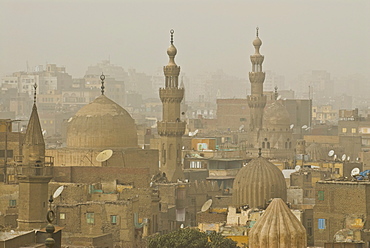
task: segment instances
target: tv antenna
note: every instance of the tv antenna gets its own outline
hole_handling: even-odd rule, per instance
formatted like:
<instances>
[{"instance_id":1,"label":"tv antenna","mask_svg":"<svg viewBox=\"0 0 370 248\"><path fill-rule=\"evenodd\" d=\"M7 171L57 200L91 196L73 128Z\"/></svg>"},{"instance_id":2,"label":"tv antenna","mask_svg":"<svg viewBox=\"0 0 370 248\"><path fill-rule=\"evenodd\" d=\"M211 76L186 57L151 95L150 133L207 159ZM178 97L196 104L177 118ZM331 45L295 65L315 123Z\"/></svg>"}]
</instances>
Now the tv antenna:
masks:
<instances>
[{"instance_id":1,"label":"tv antenna","mask_svg":"<svg viewBox=\"0 0 370 248\"><path fill-rule=\"evenodd\" d=\"M333 156L335 152L333 151L335 150L331 150L328 152L328 156L331 157Z\"/></svg>"},{"instance_id":2,"label":"tv antenna","mask_svg":"<svg viewBox=\"0 0 370 248\"><path fill-rule=\"evenodd\" d=\"M352 168L351 175L353 177L359 175L360 171L360 169L358 168L354 168L353 170Z\"/></svg>"},{"instance_id":3,"label":"tv antenna","mask_svg":"<svg viewBox=\"0 0 370 248\"><path fill-rule=\"evenodd\" d=\"M105 150L101 152L97 155L96 160L99 162L103 162L108 160L113 155L113 151L109 149L107 150Z\"/></svg>"},{"instance_id":4,"label":"tv antenna","mask_svg":"<svg viewBox=\"0 0 370 248\"><path fill-rule=\"evenodd\" d=\"M64 188L63 184L62 186L58 187L55 191L53 195L53 197L54 199L61 195L62 191L63 193Z\"/></svg>"},{"instance_id":5,"label":"tv antenna","mask_svg":"<svg viewBox=\"0 0 370 248\"><path fill-rule=\"evenodd\" d=\"M206 201L203 205L201 209L202 212L206 212L211 207L212 203L212 199L210 199Z\"/></svg>"}]
</instances>

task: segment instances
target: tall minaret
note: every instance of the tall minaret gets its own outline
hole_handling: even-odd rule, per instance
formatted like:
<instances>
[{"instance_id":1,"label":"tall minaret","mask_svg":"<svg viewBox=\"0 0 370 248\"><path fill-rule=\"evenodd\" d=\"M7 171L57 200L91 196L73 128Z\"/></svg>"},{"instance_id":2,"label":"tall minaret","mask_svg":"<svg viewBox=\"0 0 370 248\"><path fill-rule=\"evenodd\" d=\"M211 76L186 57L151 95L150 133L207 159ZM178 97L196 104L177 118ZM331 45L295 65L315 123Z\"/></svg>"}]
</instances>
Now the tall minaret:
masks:
<instances>
[{"instance_id":1,"label":"tall minaret","mask_svg":"<svg viewBox=\"0 0 370 248\"><path fill-rule=\"evenodd\" d=\"M19 193L18 206L19 211L18 220L18 228L21 230L39 229L45 226L46 222L46 215L48 208L48 184L51 179L51 173L50 168L45 168L45 144L40 123L36 105L36 90L37 86L36 83L34 87L35 93L34 98L34 102L26 133L22 152L23 152L22 169L18 168Z\"/></svg>"},{"instance_id":2,"label":"tall minaret","mask_svg":"<svg viewBox=\"0 0 370 248\"><path fill-rule=\"evenodd\" d=\"M160 152L160 159L161 165L160 170L166 174L167 178L170 182L176 182L178 178L183 180L184 176L181 163L182 137L185 132L186 123L180 119L180 105L184 95L184 88L179 86L179 81L178 79L180 71L180 67L176 65L174 60L177 50L173 44L173 30L171 30L171 46L166 50L169 57L169 61L168 65L164 67L165 83L165 87L159 89L159 93L163 106L163 116L162 121L157 123L157 127L158 133L161 137Z\"/></svg>"},{"instance_id":3,"label":"tall minaret","mask_svg":"<svg viewBox=\"0 0 370 248\"><path fill-rule=\"evenodd\" d=\"M250 110L250 130L254 130L257 131L262 129L262 124L263 114L264 108L266 104L266 97L263 93L263 85L265 77L265 72L262 72L262 64L264 60L264 56L260 54L259 50L262 43L258 36L258 27L256 30L256 38L253 42L255 49L255 53L252 55L250 57L252 64L252 72L249 72L249 78L251 85L251 95L247 97L248 103Z\"/></svg>"}]
</instances>

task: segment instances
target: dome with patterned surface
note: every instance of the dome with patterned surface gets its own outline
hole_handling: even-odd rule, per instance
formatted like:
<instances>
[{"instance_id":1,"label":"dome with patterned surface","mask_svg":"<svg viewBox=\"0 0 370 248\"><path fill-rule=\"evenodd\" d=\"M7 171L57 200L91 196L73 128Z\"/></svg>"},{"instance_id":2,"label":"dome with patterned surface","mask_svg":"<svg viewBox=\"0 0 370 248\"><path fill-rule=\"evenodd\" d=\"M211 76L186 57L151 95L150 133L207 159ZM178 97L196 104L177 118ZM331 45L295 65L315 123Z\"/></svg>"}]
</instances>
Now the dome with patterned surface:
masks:
<instances>
[{"instance_id":1,"label":"dome with patterned surface","mask_svg":"<svg viewBox=\"0 0 370 248\"><path fill-rule=\"evenodd\" d=\"M266 106L264 110L263 122L263 126L265 130L266 129L278 131L282 129L285 131L289 129L291 123L290 120L290 116L286 108L281 102L280 100L276 100Z\"/></svg>"},{"instance_id":2,"label":"dome with patterned surface","mask_svg":"<svg viewBox=\"0 0 370 248\"><path fill-rule=\"evenodd\" d=\"M307 248L307 240L306 231L303 225L291 211L283 200L279 198L274 198L267 208L265 212L252 228L249 233L249 248L258 248L263 247L267 248L274 247L282 247Z\"/></svg>"},{"instance_id":3,"label":"dome with patterned surface","mask_svg":"<svg viewBox=\"0 0 370 248\"><path fill-rule=\"evenodd\" d=\"M245 205L247 205L252 208L264 208L269 200L273 198L281 198L285 200L287 199L287 186L282 172L273 164L266 159L260 156L250 162L238 172L233 184L233 193L232 197L234 206L239 207Z\"/></svg>"}]
</instances>

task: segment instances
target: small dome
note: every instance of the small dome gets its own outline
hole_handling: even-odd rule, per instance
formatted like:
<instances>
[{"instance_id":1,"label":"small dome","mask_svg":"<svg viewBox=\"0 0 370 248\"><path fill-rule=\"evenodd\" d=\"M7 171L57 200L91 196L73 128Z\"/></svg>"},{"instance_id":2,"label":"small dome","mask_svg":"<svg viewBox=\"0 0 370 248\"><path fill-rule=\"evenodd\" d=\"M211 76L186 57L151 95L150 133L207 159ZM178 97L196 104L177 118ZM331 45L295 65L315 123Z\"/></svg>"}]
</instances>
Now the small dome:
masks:
<instances>
[{"instance_id":1,"label":"small dome","mask_svg":"<svg viewBox=\"0 0 370 248\"><path fill-rule=\"evenodd\" d=\"M276 100L271 103L267 105L266 106L264 110L263 123L264 128L272 129L276 128L274 129L280 130L281 128L285 129L289 128L291 123L289 114L285 106L278 100Z\"/></svg>"},{"instance_id":2,"label":"small dome","mask_svg":"<svg viewBox=\"0 0 370 248\"><path fill-rule=\"evenodd\" d=\"M318 161L325 158L323 151L323 147L319 144L315 142L313 142L306 148L306 152L309 156L312 161Z\"/></svg>"},{"instance_id":3,"label":"small dome","mask_svg":"<svg viewBox=\"0 0 370 248\"><path fill-rule=\"evenodd\" d=\"M177 54L177 50L175 46L172 44L171 44L169 48L168 47L167 52L168 56L172 57L176 55Z\"/></svg>"},{"instance_id":4,"label":"small dome","mask_svg":"<svg viewBox=\"0 0 370 248\"><path fill-rule=\"evenodd\" d=\"M263 157L258 157L250 162L238 172L233 184L233 205L238 206L249 205L249 207L254 208L259 207L263 209L271 198L281 198L286 200L287 196L287 186L282 172L273 164Z\"/></svg>"},{"instance_id":5,"label":"small dome","mask_svg":"<svg viewBox=\"0 0 370 248\"><path fill-rule=\"evenodd\" d=\"M67 147L84 148L125 148L132 147L136 148L138 144L136 126L134 120L127 111L104 95L100 95L94 101L83 107L68 121L67 140Z\"/></svg>"},{"instance_id":6,"label":"small dome","mask_svg":"<svg viewBox=\"0 0 370 248\"><path fill-rule=\"evenodd\" d=\"M252 248L266 247L264 248L275 247L282 247L307 248L307 240L306 231L303 225L291 211L282 199L278 198L274 198L264 213L251 229L249 233L249 247Z\"/></svg>"},{"instance_id":7,"label":"small dome","mask_svg":"<svg viewBox=\"0 0 370 248\"><path fill-rule=\"evenodd\" d=\"M262 42L260 38L259 37L255 37L257 38L253 41L253 46L258 47L260 47L262 44Z\"/></svg>"}]
</instances>

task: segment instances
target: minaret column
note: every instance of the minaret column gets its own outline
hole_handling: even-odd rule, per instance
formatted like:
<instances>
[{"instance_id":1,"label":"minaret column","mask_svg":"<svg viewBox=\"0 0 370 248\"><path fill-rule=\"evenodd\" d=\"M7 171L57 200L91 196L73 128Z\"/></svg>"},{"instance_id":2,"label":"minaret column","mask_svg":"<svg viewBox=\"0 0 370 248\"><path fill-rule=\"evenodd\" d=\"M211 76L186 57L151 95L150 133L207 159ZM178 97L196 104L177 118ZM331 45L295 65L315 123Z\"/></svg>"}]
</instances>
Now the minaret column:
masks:
<instances>
[{"instance_id":1,"label":"minaret column","mask_svg":"<svg viewBox=\"0 0 370 248\"><path fill-rule=\"evenodd\" d=\"M21 168L17 168L18 172L19 190L19 202L18 207L19 211L18 218L18 230L29 230L43 228L46 222L46 216L48 204L48 184L52 177L51 166L46 166L45 159L45 145L36 105L36 84L34 85L35 93L34 102L23 145L23 158Z\"/></svg>"},{"instance_id":2,"label":"minaret column","mask_svg":"<svg viewBox=\"0 0 370 248\"><path fill-rule=\"evenodd\" d=\"M250 130L261 130L262 128L263 111L266 104L267 99L265 95L263 95L263 85L265 78L265 72L262 72L262 65L265 57L261 55L259 51L262 43L258 36L258 29L257 27L256 38L253 42L255 48L255 52L250 58L252 65L252 70L249 74L249 78L251 85L251 95L247 96L247 99L250 110Z\"/></svg>"},{"instance_id":3,"label":"minaret column","mask_svg":"<svg viewBox=\"0 0 370 248\"><path fill-rule=\"evenodd\" d=\"M157 123L157 127L158 133L161 137L160 152L160 170L166 174L167 178L170 182L175 182L179 179L183 179L184 177L182 166L182 153L181 155L182 147L182 136L184 135L186 123L180 119L181 114L180 112L180 108L184 95L184 88L178 86L178 79L180 71L180 67L176 65L175 60L174 60L177 53L177 49L173 44L173 30L171 30L171 46L166 50L169 57L169 61L168 65L164 67L165 83L165 87L159 89L159 93L163 108L163 114L162 121Z\"/></svg>"}]
</instances>

